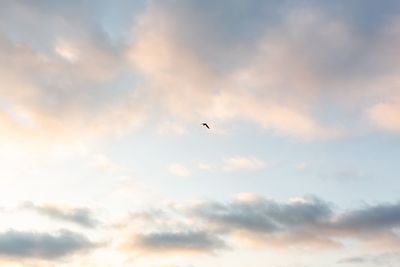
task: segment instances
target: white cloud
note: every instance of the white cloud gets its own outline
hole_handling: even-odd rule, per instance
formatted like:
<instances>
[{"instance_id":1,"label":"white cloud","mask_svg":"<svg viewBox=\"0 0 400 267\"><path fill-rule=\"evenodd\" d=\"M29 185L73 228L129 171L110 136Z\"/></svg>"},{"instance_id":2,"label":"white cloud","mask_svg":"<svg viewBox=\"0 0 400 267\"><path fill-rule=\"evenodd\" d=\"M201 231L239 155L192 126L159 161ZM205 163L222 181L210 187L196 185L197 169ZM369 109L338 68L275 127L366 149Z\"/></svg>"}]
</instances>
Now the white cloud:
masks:
<instances>
[{"instance_id":1,"label":"white cloud","mask_svg":"<svg viewBox=\"0 0 400 267\"><path fill-rule=\"evenodd\" d=\"M250 170L258 170L266 167L266 163L265 162L254 157L231 157L233 158L226 159L224 160L224 164L222 168L225 171L231 171Z\"/></svg>"},{"instance_id":2,"label":"white cloud","mask_svg":"<svg viewBox=\"0 0 400 267\"><path fill-rule=\"evenodd\" d=\"M56 53L63 58L71 63L76 63L79 59L79 50L75 47L74 47L70 44L64 41L59 41L54 48Z\"/></svg>"},{"instance_id":3,"label":"white cloud","mask_svg":"<svg viewBox=\"0 0 400 267\"><path fill-rule=\"evenodd\" d=\"M189 169L185 166L181 164L175 163L176 164L171 164L168 168L169 172L174 175L181 177L187 177L191 176L191 173Z\"/></svg>"}]
</instances>

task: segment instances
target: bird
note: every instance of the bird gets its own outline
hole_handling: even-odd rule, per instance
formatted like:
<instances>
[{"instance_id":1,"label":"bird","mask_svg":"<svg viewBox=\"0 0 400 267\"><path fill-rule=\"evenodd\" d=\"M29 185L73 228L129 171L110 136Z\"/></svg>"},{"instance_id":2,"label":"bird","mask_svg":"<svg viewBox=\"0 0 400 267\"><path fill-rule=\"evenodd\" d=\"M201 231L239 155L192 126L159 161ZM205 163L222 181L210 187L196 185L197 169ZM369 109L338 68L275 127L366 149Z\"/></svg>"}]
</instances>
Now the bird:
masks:
<instances>
[{"instance_id":1,"label":"bird","mask_svg":"<svg viewBox=\"0 0 400 267\"><path fill-rule=\"evenodd\" d=\"M202 126L204 126L208 129L210 129L210 128L207 123L202 123Z\"/></svg>"}]
</instances>

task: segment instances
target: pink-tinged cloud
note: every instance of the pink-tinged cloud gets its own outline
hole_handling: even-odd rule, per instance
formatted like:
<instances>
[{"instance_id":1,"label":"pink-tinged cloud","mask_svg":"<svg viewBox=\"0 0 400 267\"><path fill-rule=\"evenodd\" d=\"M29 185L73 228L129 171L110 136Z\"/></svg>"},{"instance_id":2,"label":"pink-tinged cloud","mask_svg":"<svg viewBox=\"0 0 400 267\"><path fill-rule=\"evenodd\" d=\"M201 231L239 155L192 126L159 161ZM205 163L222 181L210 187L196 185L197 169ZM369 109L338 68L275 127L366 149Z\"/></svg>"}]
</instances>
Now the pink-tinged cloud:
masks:
<instances>
[{"instance_id":1,"label":"pink-tinged cloud","mask_svg":"<svg viewBox=\"0 0 400 267\"><path fill-rule=\"evenodd\" d=\"M378 127L384 130L390 131L396 133L400 132L400 108L398 103L379 103L374 106L370 109L368 113L373 123Z\"/></svg>"}]
</instances>

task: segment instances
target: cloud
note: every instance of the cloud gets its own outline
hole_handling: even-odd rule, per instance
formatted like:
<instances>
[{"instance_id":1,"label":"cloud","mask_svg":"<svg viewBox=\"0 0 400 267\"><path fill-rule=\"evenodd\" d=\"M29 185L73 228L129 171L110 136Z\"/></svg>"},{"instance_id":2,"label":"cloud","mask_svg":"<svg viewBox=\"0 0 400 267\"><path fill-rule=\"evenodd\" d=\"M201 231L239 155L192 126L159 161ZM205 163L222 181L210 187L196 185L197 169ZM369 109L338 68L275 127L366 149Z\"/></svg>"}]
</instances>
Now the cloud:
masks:
<instances>
[{"instance_id":1,"label":"cloud","mask_svg":"<svg viewBox=\"0 0 400 267\"><path fill-rule=\"evenodd\" d=\"M264 63L272 60L263 55L263 49L260 44L244 43L239 39L232 45L224 40L217 37L220 32L213 32L213 27L206 29L200 25L205 21L196 21L201 17L194 15L194 10L204 13L207 18L207 12L213 8L213 4L208 3L199 9L194 2L186 3L180 2L181 7L170 1L162 4L156 1L150 5L146 14L141 17L136 29L136 41L131 48L129 55L136 68L142 72L148 83L148 90L153 91L160 96L160 107L165 109L173 116L186 121L202 117L225 121L235 119L243 119L253 121L280 134L302 139L318 137L326 137L337 134L335 130L326 129L317 122L307 111L289 103L278 103L274 101L273 93L279 90L280 84L265 86L258 72L271 73L263 66L258 66L261 62L252 61L265 57ZM255 46L253 55L241 50L233 56L237 64L221 69L218 60L223 60L230 49L238 49L242 45ZM199 36L207 35L208 43L201 46L195 42ZM270 76L284 75L286 80L287 73L275 73ZM276 70L276 63L271 63L271 71ZM205 49L206 45L211 47L215 46L216 50ZM190 29L181 27L180 25L190 25ZM218 18L211 17L213 21L217 23ZM216 60L211 60L211 54L215 56ZM235 3L233 8L240 8ZM221 9L223 14L228 11ZM275 54L274 51L266 52Z\"/></svg>"},{"instance_id":2,"label":"cloud","mask_svg":"<svg viewBox=\"0 0 400 267\"><path fill-rule=\"evenodd\" d=\"M148 253L211 253L219 249L225 248L224 242L214 235L210 233L199 231L181 231L173 232L166 231L162 232L158 232L146 234L138 234L133 238L132 247L133 250L139 249Z\"/></svg>"},{"instance_id":3,"label":"cloud","mask_svg":"<svg viewBox=\"0 0 400 267\"><path fill-rule=\"evenodd\" d=\"M95 247L95 244L90 241L85 237L79 234L64 230L54 234L33 232L24 232L9 230L8 231L0 233L0 257L5 258L9 258L18 260L29 259L54 260L74 254L87 251Z\"/></svg>"},{"instance_id":4,"label":"cloud","mask_svg":"<svg viewBox=\"0 0 400 267\"><path fill-rule=\"evenodd\" d=\"M368 206L364 208L338 212L332 204L315 197L302 197L292 198L286 202L279 202L265 198L259 195L247 193L239 195L230 202L200 201L185 205L170 206L162 209L152 214L151 219L141 224L142 231L146 231L151 234L135 234L137 243L130 243L134 248L134 244L141 248L148 246L148 250L171 249L179 246L193 248L199 246L196 239L191 239L193 233L202 232L205 236L215 238L231 247L251 246L279 248L283 249L294 248L309 248L318 249L337 248L353 246L343 240L353 240L362 247L382 251L395 248L400 244L400 239L396 231L400 225L400 207L399 203ZM127 220L126 225L134 223ZM209 240L200 238L199 240Z\"/></svg>"},{"instance_id":5,"label":"cloud","mask_svg":"<svg viewBox=\"0 0 400 267\"><path fill-rule=\"evenodd\" d=\"M254 171L263 169L267 167L267 163L266 162L255 157L235 156L236 157L231 157L223 159L223 161L215 164L212 164L204 162L197 162L196 165L197 169L208 172L221 171L229 172L242 171Z\"/></svg>"},{"instance_id":6,"label":"cloud","mask_svg":"<svg viewBox=\"0 0 400 267\"><path fill-rule=\"evenodd\" d=\"M355 210L342 214L338 219L333 225L335 228L340 229L350 230L357 233L369 235L373 233L374 234L381 232L389 232L396 227L400 225L400 203L396 203L394 204L382 204L371 206L367 206L363 209Z\"/></svg>"},{"instance_id":7,"label":"cloud","mask_svg":"<svg viewBox=\"0 0 400 267\"><path fill-rule=\"evenodd\" d=\"M368 260L366 258L362 257L350 257L342 259L337 263L341 263L344 264L342 263L358 264L364 264L368 262Z\"/></svg>"},{"instance_id":8,"label":"cloud","mask_svg":"<svg viewBox=\"0 0 400 267\"><path fill-rule=\"evenodd\" d=\"M187 129L182 125L171 121L165 121L159 124L158 133L164 135L174 135L181 136L186 134L187 133Z\"/></svg>"},{"instance_id":9,"label":"cloud","mask_svg":"<svg viewBox=\"0 0 400 267\"><path fill-rule=\"evenodd\" d=\"M233 158L226 159L224 160L224 164L222 168L223 170L228 171L252 170L262 169L266 166L265 162L255 158L239 157L231 157Z\"/></svg>"},{"instance_id":10,"label":"cloud","mask_svg":"<svg viewBox=\"0 0 400 267\"><path fill-rule=\"evenodd\" d=\"M212 165L202 162L197 162L197 168L203 171L206 171L210 172L214 170L214 167Z\"/></svg>"},{"instance_id":11,"label":"cloud","mask_svg":"<svg viewBox=\"0 0 400 267\"><path fill-rule=\"evenodd\" d=\"M188 168L181 164L175 163L176 164L171 164L168 168L168 169L170 173L179 177L189 177L191 174L190 170Z\"/></svg>"},{"instance_id":12,"label":"cloud","mask_svg":"<svg viewBox=\"0 0 400 267\"><path fill-rule=\"evenodd\" d=\"M365 132L367 127L363 121L364 114L377 99L386 98L388 86L398 92L398 83L392 77L397 77L400 69L397 60L390 56L398 53L398 20L394 12L390 12L383 18L377 10L399 10L398 5L391 1L380 7L370 1L366 4L358 2L350 4L345 2L325 3L310 1L288 4L283 2L254 0L244 3L223 1L218 3L207 1L199 4L194 1L152 1L135 26L135 40L129 50L129 56L135 67L145 78L147 89L151 94L160 96L159 106L171 116L182 121L198 121L205 118L223 123L243 120L255 123L275 134L298 140L328 139L342 137L360 126ZM370 27L370 18L374 26Z\"/></svg>"},{"instance_id":13,"label":"cloud","mask_svg":"<svg viewBox=\"0 0 400 267\"><path fill-rule=\"evenodd\" d=\"M0 53L2 60L0 67L0 86L2 90L2 100L0 104L0 119L2 126L2 137L10 141L32 140L53 141L80 140L107 135L120 134L133 129L140 124L144 116L138 104L133 102L134 88L131 84L120 82L121 86L115 86L123 78L126 61L124 57L124 50L119 44L115 44L100 30L101 26L91 21L92 16L83 16L93 12L92 8L86 7L78 8L61 5L45 3L36 6L21 2L9 2L4 4L1 12ZM21 33L18 38L13 38L13 32ZM72 22L65 24L63 20ZM77 12L68 12L73 9Z\"/></svg>"},{"instance_id":14,"label":"cloud","mask_svg":"<svg viewBox=\"0 0 400 267\"><path fill-rule=\"evenodd\" d=\"M185 134L187 124L207 120L213 121L222 128L233 121L249 121L276 135L304 141L342 137L364 123L363 119L366 113L377 128L398 132L396 102L389 102L397 95L399 66L397 58L399 37L398 5L391 0L379 5L371 1L350 3L342 1L327 3L312 1L298 3L252 0L245 3L224 1L167 1L150 1L143 13L133 20L132 31L128 31L128 26L132 21L125 11L119 24L107 23L104 15L110 7L89 1L75 5L45 2L38 5L13 1L4 4L1 11L0 54L0 83L2 98L0 105L0 120L3 139L16 141L40 138L45 141L67 137L87 139L106 135L125 134L142 125L151 116L161 133ZM125 1L111 7L120 11L133 4Z\"/></svg>"},{"instance_id":15,"label":"cloud","mask_svg":"<svg viewBox=\"0 0 400 267\"><path fill-rule=\"evenodd\" d=\"M97 154L93 156L93 161L92 159L91 165L101 171L119 171L124 170L124 168L111 160L110 158L103 154Z\"/></svg>"},{"instance_id":16,"label":"cloud","mask_svg":"<svg viewBox=\"0 0 400 267\"><path fill-rule=\"evenodd\" d=\"M369 109L368 114L373 123L378 127L385 130L396 133L400 132L400 109L398 103L379 103Z\"/></svg>"},{"instance_id":17,"label":"cloud","mask_svg":"<svg viewBox=\"0 0 400 267\"><path fill-rule=\"evenodd\" d=\"M215 203L209 203L204 206L199 206L194 209L193 212L207 219L207 221L212 222L236 229L240 229L257 232L272 232L295 225L299 226L303 223L308 224L317 224L324 221L331 213L330 207L325 203L317 199L306 200L302 201L296 201L286 204L281 204L260 198L240 198L228 205L222 205Z\"/></svg>"},{"instance_id":18,"label":"cloud","mask_svg":"<svg viewBox=\"0 0 400 267\"><path fill-rule=\"evenodd\" d=\"M96 227L99 223L91 210L87 208L67 207L52 205L48 204L40 205L36 205L32 203L26 203L23 208L29 209L35 211L40 214L56 220L58 220L73 223L88 228L92 228Z\"/></svg>"},{"instance_id":19,"label":"cloud","mask_svg":"<svg viewBox=\"0 0 400 267\"><path fill-rule=\"evenodd\" d=\"M364 264L370 266L368 265L383 266L396 266L400 261L400 253L397 251L390 251L392 252L387 252L379 254L369 254L360 256L350 257L344 258L338 261L338 263L343 264L352 264L357 265Z\"/></svg>"}]
</instances>

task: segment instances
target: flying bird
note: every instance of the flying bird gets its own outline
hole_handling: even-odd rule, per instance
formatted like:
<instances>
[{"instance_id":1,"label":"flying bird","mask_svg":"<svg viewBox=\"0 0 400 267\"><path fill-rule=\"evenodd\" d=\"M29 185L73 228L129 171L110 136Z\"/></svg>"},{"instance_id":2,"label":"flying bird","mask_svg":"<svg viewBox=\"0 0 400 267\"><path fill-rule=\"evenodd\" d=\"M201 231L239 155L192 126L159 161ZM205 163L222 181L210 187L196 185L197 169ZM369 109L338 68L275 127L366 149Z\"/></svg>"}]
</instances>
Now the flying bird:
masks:
<instances>
[{"instance_id":1,"label":"flying bird","mask_svg":"<svg viewBox=\"0 0 400 267\"><path fill-rule=\"evenodd\" d=\"M202 123L202 125L206 127L207 129L211 129L210 128L207 123Z\"/></svg>"}]
</instances>

